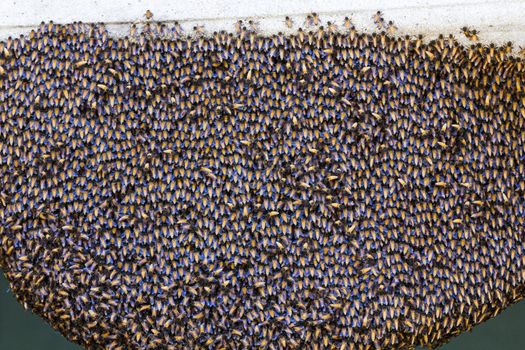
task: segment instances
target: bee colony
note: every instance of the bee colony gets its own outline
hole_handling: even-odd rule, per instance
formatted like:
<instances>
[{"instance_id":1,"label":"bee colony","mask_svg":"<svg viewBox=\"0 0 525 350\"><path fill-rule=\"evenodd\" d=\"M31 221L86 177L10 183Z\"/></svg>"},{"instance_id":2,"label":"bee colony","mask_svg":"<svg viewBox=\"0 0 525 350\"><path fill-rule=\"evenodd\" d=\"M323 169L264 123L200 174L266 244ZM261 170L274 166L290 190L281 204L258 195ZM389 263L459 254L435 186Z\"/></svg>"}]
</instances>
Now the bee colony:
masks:
<instances>
[{"instance_id":1,"label":"bee colony","mask_svg":"<svg viewBox=\"0 0 525 350\"><path fill-rule=\"evenodd\" d=\"M471 45L443 35L427 42L422 36L398 36L395 25L378 12L371 18L378 30L370 34L357 30L348 16L340 24L323 22L317 13L308 14L303 25L283 16L285 27L304 26L290 34L260 35L257 20L238 20L232 33L221 31L210 33L196 25L190 36L178 23L169 25L151 20L152 13L146 14L146 23L132 26L128 37L111 37L103 24L43 24L29 34L0 42L0 264L20 302L45 319L69 339L89 349L411 349L418 345L434 347L492 317L525 295L525 122L525 59L510 45L482 45L476 42L481 34L471 27L461 29Z\"/></svg>"}]
</instances>

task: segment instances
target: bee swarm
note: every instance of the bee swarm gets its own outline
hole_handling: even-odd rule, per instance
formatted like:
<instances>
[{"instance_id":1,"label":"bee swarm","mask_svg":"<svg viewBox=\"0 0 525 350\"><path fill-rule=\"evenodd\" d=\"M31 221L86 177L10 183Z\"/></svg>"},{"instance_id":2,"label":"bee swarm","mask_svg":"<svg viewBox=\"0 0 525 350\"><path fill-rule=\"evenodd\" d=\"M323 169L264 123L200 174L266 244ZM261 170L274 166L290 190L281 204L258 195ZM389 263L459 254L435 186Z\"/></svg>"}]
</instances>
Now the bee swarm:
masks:
<instances>
[{"instance_id":1,"label":"bee swarm","mask_svg":"<svg viewBox=\"0 0 525 350\"><path fill-rule=\"evenodd\" d=\"M415 345L436 346L494 316L525 295L525 128L524 59L511 55L511 46L463 46L450 36L424 42L421 37L395 37L391 21L388 32L367 34L357 31L346 18L344 26L323 28L316 13L306 19L310 27L290 35L258 35L256 22L238 23L235 35L223 32L188 36L179 28L152 22L124 38L111 37L102 24L43 24L29 35L0 43L0 263L17 298L68 338L88 349L412 349ZM376 23L386 26L378 12Z\"/></svg>"}]
</instances>

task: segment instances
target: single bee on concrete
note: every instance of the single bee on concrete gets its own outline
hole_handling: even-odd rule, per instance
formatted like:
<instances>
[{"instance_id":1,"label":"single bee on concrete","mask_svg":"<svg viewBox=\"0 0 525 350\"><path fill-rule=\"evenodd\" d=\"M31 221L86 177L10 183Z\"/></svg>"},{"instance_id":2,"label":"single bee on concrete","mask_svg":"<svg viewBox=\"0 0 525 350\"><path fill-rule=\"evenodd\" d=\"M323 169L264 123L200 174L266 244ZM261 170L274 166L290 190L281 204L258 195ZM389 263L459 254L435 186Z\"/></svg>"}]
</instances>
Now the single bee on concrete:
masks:
<instances>
[{"instance_id":1,"label":"single bee on concrete","mask_svg":"<svg viewBox=\"0 0 525 350\"><path fill-rule=\"evenodd\" d=\"M153 18L153 14L149 9L145 12L144 16L148 21L152 19Z\"/></svg>"},{"instance_id":2,"label":"single bee on concrete","mask_svg":"<svg viewBox=\"0 0 525 350\"><path fill-rule=\"evenodd\" d=\"M285 19L285 24L287 28L292 28L294 23L293 24L293 20L288 16L286 16Z\"/></svg>"},{"instance_id":3,"label":"single bee on concrete","mask_svg":"<svg viewBox=\"0 0 525 350\"><path fill-rule=\"evenodd\" d=\"M319 17L317 13L313 12L307 16L307 20L308 20L311 22L306 25L312 26L316 26L320 25L320 21Z\"/></svg>"},{"instance_id":4,"label":"single bee on concrete","mask_svg":"<svg viewBox=\"0 0 525 350\"><path fill-rule=\"evenodd\" d=\"M351 17L345 17L344 20L344 25L345 29L349 30L353 28L353 23L352 25Z\"/></svg>"}]
</instances>

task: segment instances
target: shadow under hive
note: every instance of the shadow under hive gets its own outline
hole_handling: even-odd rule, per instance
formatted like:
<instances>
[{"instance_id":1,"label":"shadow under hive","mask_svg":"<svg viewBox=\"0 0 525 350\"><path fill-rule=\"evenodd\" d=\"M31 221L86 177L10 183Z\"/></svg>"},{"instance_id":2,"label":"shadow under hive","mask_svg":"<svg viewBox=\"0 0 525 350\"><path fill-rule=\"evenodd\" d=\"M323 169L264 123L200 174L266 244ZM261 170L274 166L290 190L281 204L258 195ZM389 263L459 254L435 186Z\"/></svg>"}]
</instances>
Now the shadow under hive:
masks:
<instances>
[{"instance_id":1,"label":"shadow under hive","mask_svg":"<svg viewBox=\"0 0 525 350\"><path fill-rule=\"evenodd\" d=\"M288 35L261 36L244 30L236 34L216 33L208 37L183 37L178 29L151 23L140 34L112 39L102 25L73 24L62 26L49 23L27 36L0 43L0 263L18 299L67 337L89 349L257 349L404 349L419 345L435 346L487 319L523 297L525 281L524 224L525 195L524 60L511 55L511 46L461 46L451 36L425 43L419 38L397 38L383 33L363 34L351 27L337 33L319 30Z\"/></svg>"}]
</instances>

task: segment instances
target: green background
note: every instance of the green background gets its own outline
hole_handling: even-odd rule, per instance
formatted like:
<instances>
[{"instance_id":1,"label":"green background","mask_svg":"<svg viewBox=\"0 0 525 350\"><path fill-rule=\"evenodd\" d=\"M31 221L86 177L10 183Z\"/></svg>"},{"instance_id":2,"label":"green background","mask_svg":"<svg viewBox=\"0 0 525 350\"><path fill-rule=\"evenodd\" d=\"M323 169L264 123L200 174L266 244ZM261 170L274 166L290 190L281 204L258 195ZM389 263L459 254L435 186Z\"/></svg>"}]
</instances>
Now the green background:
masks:
<instances>
[{"instance_id":1,"label":"green background","mask_svg":"<svg viewBox=\"0 0 525 350\"><path fill-rule=\"evenodd\" d=\"M24 309L16 300L9 288L8 283L1 272L0 275L0 350L78 350L82 348L69 342L59 333L55 331L39 317ZM464 350L490 350L494 349L509 350L525 350L525 300L505 310L502 314L474 328L471 333L467 333L455 338L450 343L438 349L443 350L459 349Z\"/></svg>"}]
</instances>

